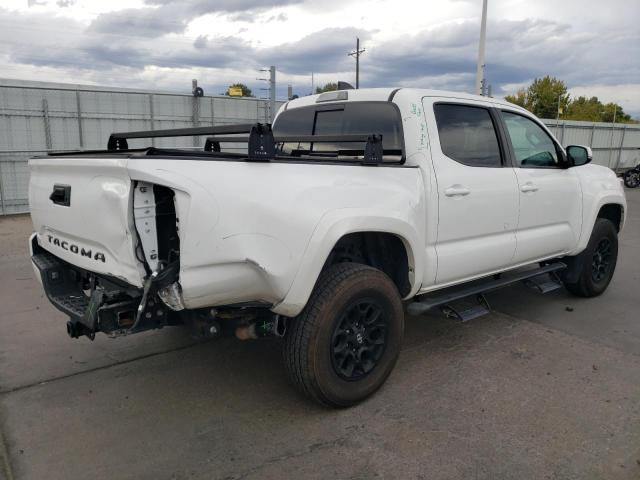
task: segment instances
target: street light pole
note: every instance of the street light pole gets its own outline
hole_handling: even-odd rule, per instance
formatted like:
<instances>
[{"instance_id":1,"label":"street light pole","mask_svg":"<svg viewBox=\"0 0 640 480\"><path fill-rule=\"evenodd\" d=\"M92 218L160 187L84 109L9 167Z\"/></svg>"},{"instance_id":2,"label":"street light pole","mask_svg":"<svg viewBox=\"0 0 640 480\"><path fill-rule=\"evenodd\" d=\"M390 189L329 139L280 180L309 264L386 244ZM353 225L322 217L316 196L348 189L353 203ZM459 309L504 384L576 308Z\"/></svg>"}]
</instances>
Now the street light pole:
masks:
<instances>
[{"instance_id":1,"label":"street light pole","mask_svg":"<svg viewBox=\"0 0 640 480\"><path fill-rule=\"evenodd\" d=\"M476 82L476 94L480 95L484 95L484 84L485 56L486 27L487 13L487 0L483 0L480 37L479 46L477 65Z\"/></svg>"}]
</instances>

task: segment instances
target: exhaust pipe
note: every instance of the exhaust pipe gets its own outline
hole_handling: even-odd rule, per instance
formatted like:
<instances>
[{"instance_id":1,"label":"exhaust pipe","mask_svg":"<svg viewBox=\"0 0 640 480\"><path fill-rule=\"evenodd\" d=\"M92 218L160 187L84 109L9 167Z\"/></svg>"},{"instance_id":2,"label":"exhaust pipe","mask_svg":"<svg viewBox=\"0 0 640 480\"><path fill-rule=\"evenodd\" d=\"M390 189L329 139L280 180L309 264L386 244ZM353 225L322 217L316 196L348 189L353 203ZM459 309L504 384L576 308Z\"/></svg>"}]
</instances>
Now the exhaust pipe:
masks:
<instances>
[{"instance_id":1,"label":"exhaust pipe","mask_svg":"<svg viewBox=\"0 0 640 480\"><path fill-rule=\"evenodd\" d=\"M286 332L286 318L279 315L275 315L270 319L264 319L248 325L236 328L235 332L237 339L244 340L255 339L269 337L283 337Z\"/></svg>"}]
</instances>

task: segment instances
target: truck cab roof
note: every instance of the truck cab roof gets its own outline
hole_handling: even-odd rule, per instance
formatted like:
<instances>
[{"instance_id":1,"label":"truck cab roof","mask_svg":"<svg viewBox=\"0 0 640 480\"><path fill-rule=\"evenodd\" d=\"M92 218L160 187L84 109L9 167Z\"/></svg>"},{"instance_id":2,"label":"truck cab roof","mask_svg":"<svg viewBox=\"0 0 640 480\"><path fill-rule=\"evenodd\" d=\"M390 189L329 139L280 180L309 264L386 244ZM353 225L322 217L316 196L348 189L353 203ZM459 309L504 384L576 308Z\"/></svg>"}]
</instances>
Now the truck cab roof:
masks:
<instances>
[{"instance_id":1,"label":"truck cab roof","mask_svg":"<svg viewBox=\"0 0 640 480\"><path fill-rule=\"evenodd\" d=\"M326 104L343 102L348 101L391 101L401 92L415 98L428 97L439 97L487 102L503 105L518 109L522 108L502 99L477 95L461 92L430 89L408 88L390 88L372 88L341 90L306 96L289 101L281 107L280 112L290 109L314 105L319 103Z\"/></svg>"}]
</instances>

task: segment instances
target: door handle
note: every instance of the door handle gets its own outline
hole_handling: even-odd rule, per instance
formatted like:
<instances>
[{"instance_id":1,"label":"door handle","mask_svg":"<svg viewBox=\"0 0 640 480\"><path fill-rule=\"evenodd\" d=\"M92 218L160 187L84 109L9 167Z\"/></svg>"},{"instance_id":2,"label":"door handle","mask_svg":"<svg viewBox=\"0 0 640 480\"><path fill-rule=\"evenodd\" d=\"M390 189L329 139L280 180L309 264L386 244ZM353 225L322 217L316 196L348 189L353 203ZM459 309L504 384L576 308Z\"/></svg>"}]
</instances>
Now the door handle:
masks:
<instances>
[{"instance_id":1,"label":"door handle","mask_svg":"<svg viewBox=\"0 0 640 480\"><path fill-rule=\"evenodd\" d=\"M449 197L458 196L465 196L469 194L470 190L466 187L462 185L453 185L444 190L444 194Z\"/></svg>"},{"instance_id":2,"label":"door handle","mask_svg":"<svg viewBox=\"0 0 640 480\"><path fill-rule=\"evenodd\" d=\"M530 192L534 192L538 191L538 187L534 184L530 182L527 182L520 187L520 190L525 193Z\"/></svg>"}]
</instances>

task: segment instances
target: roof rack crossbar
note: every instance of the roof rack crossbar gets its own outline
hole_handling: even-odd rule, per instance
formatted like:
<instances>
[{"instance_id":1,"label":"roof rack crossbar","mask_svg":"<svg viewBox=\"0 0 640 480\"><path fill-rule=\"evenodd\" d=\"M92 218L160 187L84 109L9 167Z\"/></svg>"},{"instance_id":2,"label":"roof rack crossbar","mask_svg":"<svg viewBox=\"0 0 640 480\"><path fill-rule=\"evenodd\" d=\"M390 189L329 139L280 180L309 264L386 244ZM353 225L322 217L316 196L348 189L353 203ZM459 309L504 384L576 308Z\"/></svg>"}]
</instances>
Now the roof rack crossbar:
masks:
<instances>
[{"instance_id":1,"label":"roof rack crossbar","mask_svg":"<svg viewBox=\"0 0 640 480\"><path fill-rule=\"evenodd\" d=\"M330 143L334 142L349 143L365 143L364 150L364 163L373 164L383 163L382 135L378 134L311 135L278 136L274 138L270 124L254 123L256 124L244 124L157 130L112 133L109 138L108 145L108 151L128 150L127 139L140 138L153 138L187 136L214 135L206 139L204 150L210 152L220 152L220 142L227 142L248 143L248 160L268 161L276 157L275 143L303 143ZM250 133L248 137L220 137L220 135L233 135Z\"/></svg>"},{"instance_id":2,"label":"roof rack crossbar","mask_svg":"<svg viewBox=\"0 0 640 480\"><path fill-rule=\"evenodd\" d=\"M383 160L382 134L345 134L343 135L309 135L287 136L281 136L275 137L275 143L330 143L334 142L341 143L358 143L365 142L364 151L364 157L363 162L367 164L381 164Z\"/></svg>"},{"instance_id":3,"label":"roof rack crossbar","mask_svg":"<svg viewBox=\"0 0 640 480\"><path fill-rule=\"evenodd\" d=\"M371 136L377 136L382 137L381 135L363 134L345 134L343 135L302 135L280 136L275 137L276 143L323 143L339 142L344 143L352 143L367 142Z\"/></svg>"},{"instance_id":4,"label":"roof rack crossbar","mask_svg":"<svg viewBox=\"0 0 640 480\"><path fill-rule=\"evenodd\" d=\"M364 150L364 162L372 164L381 163L383 155L382 138L381 134L346 134L342 135L302 135L280 136L274 137L275 143L330 143L334 142L341 143L365 143ZM220 143L231 142L241 143L249 141L249 137L209 137L206 141L204 150L211 152L221 152Z\"/></svg>"},{"instance_id":5,"label":"roof rack crossbar","mask_svg":"<svg viewBox=\"0 0 640 480\"><path fill-rule=\"evenodd\" d=\"M367 134L347 134L343 135L303 135L281 136L274 137L274 141L277 143L320 143L341 142L346 143L353 142L351 143L367 142L370 136ZM217 142L221 143L226 142L234 142L241 143L249 141L249 137L211 137L207 138L207 141Z\"/></svg>"},{"instance_id":6,"label":"roof rack crossbar","mask_svg":"<svg viewBox=\"0 0 640 480\"><path fill-rule=\"evenodd\" d=\"M211 126L170 129L142 131L124 132L112 133L108 142L112 143L111 140L141 138L152 138L167 137L190 136L211 135L228 134L238 134L249 133L255 124L236 124L230 125Z\"/></svg>"},{"instance_id":7,"label":"roof rack crossbar","mask_svg":"<svg viewBox=\"0 0 640 480\"><path fill-rule=\"evenodd\" d=\"M228 125L169 129L145 131L121 132L111 134L108 143L108 150L123 150L128 149L127 139L142 138L156 138L186 136L215 135L225 134L223 135L250 133L252 127L256 124L239 124L235 125Z\"/></svg>"},{"instance_id":8,"label":"roof rack crossbar","mask_svg":"<svg viewBox=\"0 0 640 480\"><path fill-rule=\"evenodd\" d=\"M229 135L250 133L249 137L243 137L233 140L239 142L248 141L248 159L253 160L271 160L275 155L275 145L270 124L245 124L199 127L176 129L112 133L109 138L107 150L124 150L128 149L127 139L140 138L153 138L208 135ZM208 138L205 147L205 151L219 151L219 143Z\"/></svg>"}]
</instances>

